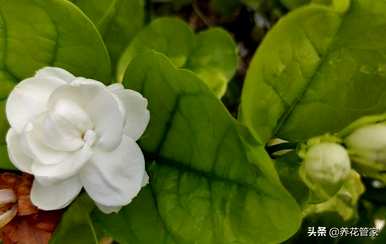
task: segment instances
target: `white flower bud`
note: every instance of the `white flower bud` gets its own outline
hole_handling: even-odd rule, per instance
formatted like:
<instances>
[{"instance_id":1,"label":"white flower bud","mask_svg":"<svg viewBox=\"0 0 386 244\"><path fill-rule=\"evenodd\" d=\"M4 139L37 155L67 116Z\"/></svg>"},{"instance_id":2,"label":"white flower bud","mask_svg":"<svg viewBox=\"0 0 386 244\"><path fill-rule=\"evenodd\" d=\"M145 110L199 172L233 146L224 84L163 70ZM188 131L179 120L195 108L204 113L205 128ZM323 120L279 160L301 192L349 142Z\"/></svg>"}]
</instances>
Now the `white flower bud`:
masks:
<instances>
[{"instance_id":1,"label":"white flower bud","mask_svg":"<svg viewBox=\"0 0 386 244\"><path fill-rule=\"evenodd\" d=\"M334 143L325 143L327 142L314 145L309 148L305 156L304 163L305 174L310 181L322 184L337 184L345 180L348 176L351 168L350 164L350 160L347 152L345 148L338 144Z\"/></svg>"},{"instance_id":2,"label":"white flower bud","mask_svg":"<svg viewBox=\"0 0 386 244\"><path fill-rule=\"evenodd\" d=\"M356 155L366 160L371 162L375 162L386 163L386 124L370 124L357 129L352 133L345 139L345 143L351 152L352 151Z\"/></svg>"}]
</instances>

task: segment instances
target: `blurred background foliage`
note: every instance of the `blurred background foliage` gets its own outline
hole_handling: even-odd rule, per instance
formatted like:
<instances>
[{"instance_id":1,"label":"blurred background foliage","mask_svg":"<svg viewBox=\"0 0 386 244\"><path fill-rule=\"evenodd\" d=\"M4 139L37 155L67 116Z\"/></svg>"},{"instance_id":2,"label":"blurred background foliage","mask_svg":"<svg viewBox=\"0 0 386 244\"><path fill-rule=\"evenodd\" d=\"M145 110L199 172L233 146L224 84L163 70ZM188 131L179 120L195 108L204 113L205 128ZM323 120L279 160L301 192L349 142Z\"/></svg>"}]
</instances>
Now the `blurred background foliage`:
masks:
<instances>
[{"instance_id":1,"label":"blurred background foliage","mask_svg":"<svg viewBox=\"0 0 386 244\"><path fill-rule=\"evenodd\" d=\"M168 16L172 15L177 16L183 19L196 31L204 30L210 27L221 27L228 31L233 37L237 44L239 56L239 62L236 74L228 84L227 92L222 99L225 104L233 115L236 117L240 100L241 89L249 63L256 49L271 26L290 10L290 6L295 5L294 1L287 5L283 2L286 0L274 0L270 1L258 0L162 0L148 0L146 5L147 11L147 18L150 20L162 16ZM299 1L295 2L300 6Z\"/></svg>"}]
</instances>

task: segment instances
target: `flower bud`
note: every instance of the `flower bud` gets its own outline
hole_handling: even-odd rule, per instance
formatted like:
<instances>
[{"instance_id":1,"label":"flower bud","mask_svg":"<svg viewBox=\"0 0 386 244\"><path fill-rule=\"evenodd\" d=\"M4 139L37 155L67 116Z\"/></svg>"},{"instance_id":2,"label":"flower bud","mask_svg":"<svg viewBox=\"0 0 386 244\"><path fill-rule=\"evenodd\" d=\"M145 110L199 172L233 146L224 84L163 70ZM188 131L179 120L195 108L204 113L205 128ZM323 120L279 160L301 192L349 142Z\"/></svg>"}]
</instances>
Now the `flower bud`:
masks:
<instances>
[{"instance_id":1,"label":"flower bud","mask_svg":"<svg viewBox=\"0 0 386 244\"><path fill-rule=\"evenodd\" d=\"M378 123L376 124L372 124L361 127L355 130L345 139L345 143L347 146L351 154L356 158L358 158L363 161L364 160L368 162L376 162L386 164L386 124L382 123Z\"/></svg>"},{"instance_id":2,"label":"flower bud","mask_svg":"<svg viewBox=\"0 0 386 244\"><path fill-rule=\"evenodd\" d=\"M338 144L334 143L329 143L326 142L314 145L309 148L305 156L304 163L305 173L309 180L315 182L325 183L332 184L337 184L342 181L346 179L349 174L351 168L350 164L350 160L347 152L344 147Z\"/></svg>"},{"instance_id":3,"label":"flower bud","mask_svg":"<svg viewBox=\"0 0 386 244\"><path fill-rule=\"evenodd\" d=\"M325 201L334 196L341 188L345 181L349 177L351 166L349 156L345 148L339 144L332 142L320 142L318 143L309 145L305 148L301 156L303 159L303 163L300 169L299 173L305 183L309 188L311 193L309 201L315 203Z\"/></svg>"}]
</instances>

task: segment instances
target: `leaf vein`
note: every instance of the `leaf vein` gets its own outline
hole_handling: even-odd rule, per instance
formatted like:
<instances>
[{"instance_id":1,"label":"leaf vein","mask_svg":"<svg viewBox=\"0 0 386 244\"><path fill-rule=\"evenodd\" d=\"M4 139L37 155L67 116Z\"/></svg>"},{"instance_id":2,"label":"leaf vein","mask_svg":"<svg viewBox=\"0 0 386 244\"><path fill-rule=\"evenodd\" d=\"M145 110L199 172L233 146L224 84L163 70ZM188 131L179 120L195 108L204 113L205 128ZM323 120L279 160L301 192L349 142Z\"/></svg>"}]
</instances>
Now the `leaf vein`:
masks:
<instances>
[{"instance_id":1,"label":"leaf vein","mask_svg":"<svg viewBox=\"0 0 386 244\"><path fill-rule=\"evenodd\" d=\"M307 91L310 86L311 86L320 70L323 66L323 65L326 61L326 56L327 58L328 54L336 40L337 37L344 24L345 18L346 20L347 13L345 13L342 17L338 27L333 36L326 50L324 55L322 55L317 52L319 54L320 60L313 73L304 87L300 93L300 95L296 98L294 100L281 116L278 121L273 131L273 134L276 135L291 116L296 108L297 105L301 102ZM311 42L311 44L315 48L313 44ZM307 39L309 39L308 36Z\"/></svg>"}]
</instances>

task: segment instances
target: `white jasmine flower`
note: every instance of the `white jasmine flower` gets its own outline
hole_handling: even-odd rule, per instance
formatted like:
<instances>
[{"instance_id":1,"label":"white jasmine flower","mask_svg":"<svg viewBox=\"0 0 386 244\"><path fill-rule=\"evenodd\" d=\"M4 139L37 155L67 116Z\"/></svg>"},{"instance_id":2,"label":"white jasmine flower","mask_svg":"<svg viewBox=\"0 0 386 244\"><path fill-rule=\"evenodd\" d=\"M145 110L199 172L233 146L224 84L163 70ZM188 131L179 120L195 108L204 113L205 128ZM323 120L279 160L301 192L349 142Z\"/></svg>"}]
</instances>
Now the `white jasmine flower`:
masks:
<instances>
[{"instance_id":1,"label":"white jasmine flower","mask_svg":"<svg viewBox=\"0 0 386 244\"><path fill-rule=\"evenodd\" d=\"M351 169L349 156L345 148L340 145L336 143L322 142L314 145L309 148L305 156L304 163L305 172L307 176L311 181L320 183L337 184L341 182L347 178L349 174Z\"/></svg>"},{"instance_id":2,"label":"white jasmine flower","mask_svg":"<svg viewBox=\"0 0 386 244\"><path fill-rule=\"evenodd\" d=\"M34 77L23 80L16 86L9 96L6 105L6 115L11 126L6 137L9 156L14 165L20 170L34 175L35 179L31 191L31 199L34 205L44 210L51 210L63 208L70 204L83 188L102 211L106 213L119 211L121 207L128 204L139 192L143 185L149 180L145 170L144 156L135 141L139 139L148 124L150 115L147 109L147 100L138 93L124 88L121 84L114 84L106 87L102 82L75 76L61 68L47 67L38 71Z\"/></svg>"}]
</instances>

